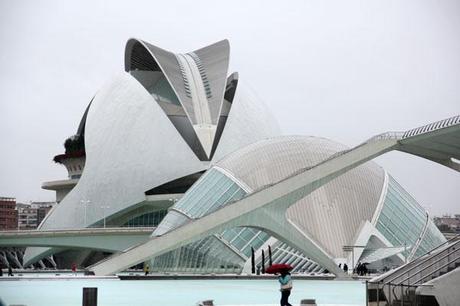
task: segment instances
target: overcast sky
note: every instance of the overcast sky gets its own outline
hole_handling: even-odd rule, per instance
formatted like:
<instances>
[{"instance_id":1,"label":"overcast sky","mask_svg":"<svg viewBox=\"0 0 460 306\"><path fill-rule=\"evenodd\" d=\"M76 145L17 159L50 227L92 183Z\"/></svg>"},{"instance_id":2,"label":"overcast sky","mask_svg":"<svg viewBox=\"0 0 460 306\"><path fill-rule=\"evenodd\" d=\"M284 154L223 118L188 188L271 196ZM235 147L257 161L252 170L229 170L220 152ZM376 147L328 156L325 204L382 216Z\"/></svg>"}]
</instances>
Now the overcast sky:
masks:
<instances>
[{"instance_id":1,"label":"overcast sky","mask_svg":"<svg viewBox=\"0 0 460 306\"><path fill-rule=\"evenodd\" d=\"M395 1L211 1L44 1L0 0L0 196L16 197L18 201L54 200L54 192L41 189L41 182L67 178L65 167L52 163L53 156L64 152L63 141L75 133L82 115L91 98L112 76L123 71L124 46L129 37L137 37L174 52L188 52L225 38L230 39L231 51L230 71L239 71L240 75L258 94L273 112L285 134L295 134L321 136L352 146L376 134L391 130L404 130L460 114L460 0L432 1L415 0ZM402 153L394 152L378 158L377 162L387 170L432 214L460 213L460 174L443 166Z\"/></svg>"}]
</instances>

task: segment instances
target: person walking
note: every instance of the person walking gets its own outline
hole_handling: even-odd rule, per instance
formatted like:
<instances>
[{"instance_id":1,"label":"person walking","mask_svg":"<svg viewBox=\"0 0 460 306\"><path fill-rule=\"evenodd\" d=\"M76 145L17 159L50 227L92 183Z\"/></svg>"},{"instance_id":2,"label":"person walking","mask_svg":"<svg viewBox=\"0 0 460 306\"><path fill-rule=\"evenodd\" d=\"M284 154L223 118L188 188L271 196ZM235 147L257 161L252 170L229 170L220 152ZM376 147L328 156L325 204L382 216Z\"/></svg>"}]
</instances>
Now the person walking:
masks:
<instances>
[{"instance_id":1,"label":"person walking","mask_svg":"<svg viewBox=\"0 0 460 306\"><path fill-rule=\"evenodd\" d=\"M149 273L149 265L145 265L144 268L145 275L146 277Z\"/></svg>"},{"instance_id":2,"label":"person walking","mask_svg":"<svg viewBox=\"0 0 460 306\"><path fill-rule=\"evenodd\" d=\"M288 299L291 293L292 287L292 283L291 274L287 271L283 271L285 272L281 272L281 274L278 278L278 280L280 284L281 297L280 304L282 306L292 306L288 301Z\"/></svg>"},{"instance_id":3,"label":"person walking","mask_svg":"<svg viewBox=\"0 0 460 306\"><path fill-rule=\"evenodd\" d=\"M77 275L76 270L77 270L77 266L76 263L72 263L71 267L72 273L76 276Z\"/></svg>"},{"instance_id":4,"label":"person walking","mask_svg":"<svg viewBox=\"0 0 460 306\"><path fill-rule=\"evenodd\" d=\"M9 265L8 268L8 276L14 276L13 271L11 265Z\"/></svg>"},{"instance_id":5,"label":"person walking","mask_svg":"<svg viewBox=\"0 0 460 306\"><path fill-rule=\"evenodd\" d=\"M362 267L361 263L359 261L356 268L356 271L359 277L361 275Z\"/></svg>"}]
</instances>

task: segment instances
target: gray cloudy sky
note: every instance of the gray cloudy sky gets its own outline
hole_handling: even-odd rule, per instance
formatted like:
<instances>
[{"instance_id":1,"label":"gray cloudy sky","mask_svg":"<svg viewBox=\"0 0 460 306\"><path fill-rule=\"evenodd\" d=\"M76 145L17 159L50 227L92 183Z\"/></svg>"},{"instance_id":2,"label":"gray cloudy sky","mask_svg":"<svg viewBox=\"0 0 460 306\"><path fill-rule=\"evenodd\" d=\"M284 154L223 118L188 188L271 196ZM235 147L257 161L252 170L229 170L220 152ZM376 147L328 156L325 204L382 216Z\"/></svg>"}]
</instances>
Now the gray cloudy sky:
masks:
<instances>
[{"instance_id":1,"label":"gray cloudy sky","mask_svg":"<svg viewBox=\"0 0 460 306\"><path fill-rule=\"evenodd\" d=\"M390 130L405 130L460 113L460 0L432 1L416 0L394 1L389 0L375 1L170 1L48 1L0 0L0 196L17 197L18 201L39 200L54 200L54 193L40 189L41 182L66 178L65 168L51 162L53 156L63 152L63 141L75 132L85 108L96 91L115 74L123 71L124 43L132 36L176 52L187 52L225 38L231 40L231 71L238 71L272 110L285 134L297 134L322 136L352 146L378 133ZM423 205L433 214L460 213L460 174L428 161L395 152L376 159Z\"/></svg>"}]
</instances>

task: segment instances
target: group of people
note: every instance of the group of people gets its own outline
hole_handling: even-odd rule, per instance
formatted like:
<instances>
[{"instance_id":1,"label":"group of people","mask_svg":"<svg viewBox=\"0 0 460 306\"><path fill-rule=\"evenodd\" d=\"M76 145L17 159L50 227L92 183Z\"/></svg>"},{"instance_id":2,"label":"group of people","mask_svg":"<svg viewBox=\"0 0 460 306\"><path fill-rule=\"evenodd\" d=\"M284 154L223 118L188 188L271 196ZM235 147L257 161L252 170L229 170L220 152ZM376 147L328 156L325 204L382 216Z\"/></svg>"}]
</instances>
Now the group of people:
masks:
<instances>
[{"instance_id":1,"label":"group of people","mask_svg":"<svg viewBox=\"0 0 460 306\"><path fill-rule=\"evenodd\" d=\"M353 274L358 274L359 276L363 276L369 274L370 272L368 268L367 267L367 263L358 263L357 267L353 270ZM348 267L346 263L345 262L342 268L342 265L343 264L339 264L339 268L341 268L343 269L345 273L348 273Z\"/></svg>"},{"instance_id":2,"label":"group of people","mask_svg":"<svg viewBox=\"0 0 460 306\"><path fill-rule=\"evenodd\" d=\"M356 272L359 276L363 276L368 274L369 272L368 267L367 269L367 264L365 263L358 263L357 267L356 268Z\"/></svg>"},{"instance_id":3,"label":"group of people","mask_svg":"<svg viewBox=\"0 0 460 306\"><path fill-rule=\"evenodd\" d=\"M348 273L348 266L345 262L342 268L342 265L340 262L339 267L340 269L341 267L345 273Z\"/></svg>"}]
</instances>

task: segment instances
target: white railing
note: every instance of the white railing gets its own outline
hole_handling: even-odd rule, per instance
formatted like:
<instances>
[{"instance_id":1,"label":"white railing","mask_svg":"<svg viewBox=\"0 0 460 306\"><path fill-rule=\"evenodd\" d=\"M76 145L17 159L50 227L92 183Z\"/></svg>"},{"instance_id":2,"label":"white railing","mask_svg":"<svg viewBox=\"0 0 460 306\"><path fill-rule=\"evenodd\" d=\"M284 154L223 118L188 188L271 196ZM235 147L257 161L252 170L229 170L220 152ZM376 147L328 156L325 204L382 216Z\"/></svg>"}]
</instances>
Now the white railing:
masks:
<instances>
[{"instance_id":1,"label":"white railing","mask_svg":"<svg viewBox=\"0 0 460 306\"><path fill-rule=\"evenodd\" d=\"M369 290L376 290L377 306L382 301L382 305L386 305L386 301L390 304L395 301L407 302L411 294L415 295L415 289L430 280L444 274L457 267L460 262L460 234L456 236L421 256L417 259L382 277L368 283ZM382 294L383 293L385 301Z\"/></svg>"},{"instance_id":2,"label":"white railing","mask_svg":"<svg viewBox=\"0 0 460 306\"><path fill-rule=\"evenodd\" d=\"M404 139L410 137L411 137L429 132L440 129L449 127L455 125L460 124L460 115L459 115L452 117L442 120L423 126L409 130L405 132L404 133L402 137Z\"/></svg>"}]
</instances>

